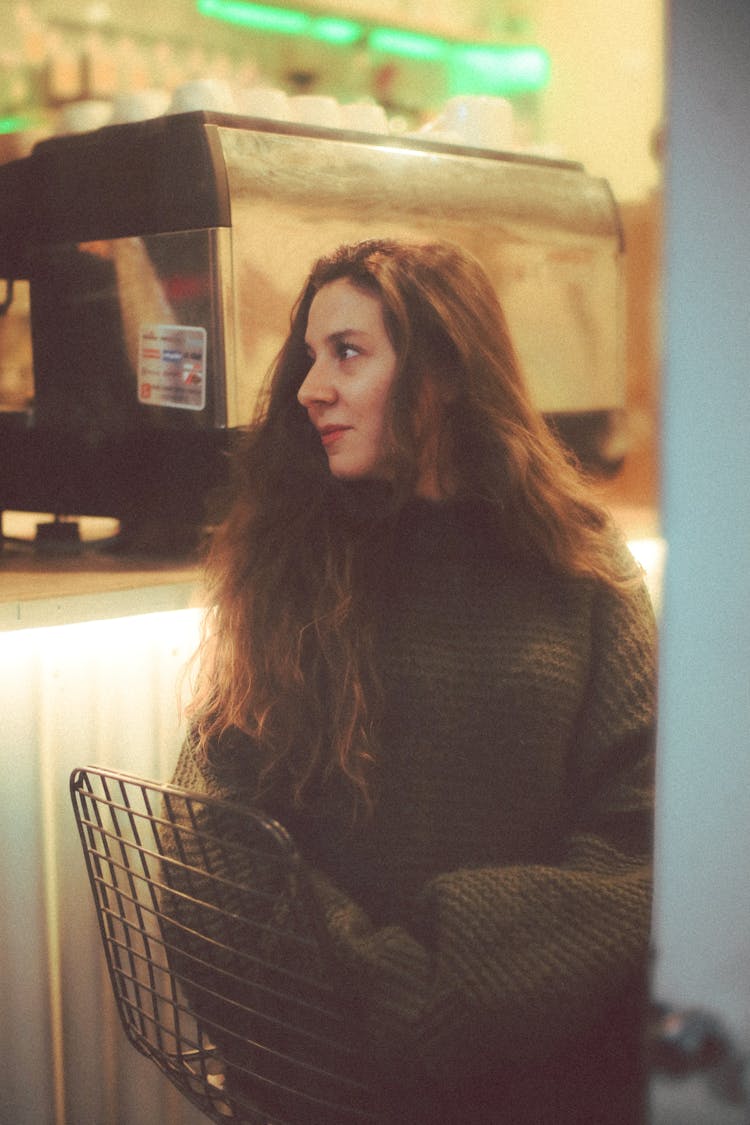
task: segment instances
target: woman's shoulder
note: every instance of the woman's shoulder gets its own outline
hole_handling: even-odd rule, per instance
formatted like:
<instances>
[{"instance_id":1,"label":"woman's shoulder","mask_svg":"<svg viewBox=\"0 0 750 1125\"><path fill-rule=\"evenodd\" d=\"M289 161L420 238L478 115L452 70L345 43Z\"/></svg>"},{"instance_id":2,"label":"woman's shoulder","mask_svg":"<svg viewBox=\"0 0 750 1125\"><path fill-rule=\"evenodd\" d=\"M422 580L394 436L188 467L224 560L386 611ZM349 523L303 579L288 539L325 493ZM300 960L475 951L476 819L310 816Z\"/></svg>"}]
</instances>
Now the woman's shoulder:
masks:
<instances>
[{"instance_id":1,"label":"woman's shoulder","mask_svg":"<svg viewBox=\"0 0 750 1125\"><path fill-rule=\"evenodd\" d=\"M254 756L252 752L254 744L250 736L235 728L230 728L219 736L202 741L195 728L191 727L185 736L172 778L172 784L186 790L208 796L226 799L236 799L257 788L257 781Z\"/></svg>"}]
</instances>

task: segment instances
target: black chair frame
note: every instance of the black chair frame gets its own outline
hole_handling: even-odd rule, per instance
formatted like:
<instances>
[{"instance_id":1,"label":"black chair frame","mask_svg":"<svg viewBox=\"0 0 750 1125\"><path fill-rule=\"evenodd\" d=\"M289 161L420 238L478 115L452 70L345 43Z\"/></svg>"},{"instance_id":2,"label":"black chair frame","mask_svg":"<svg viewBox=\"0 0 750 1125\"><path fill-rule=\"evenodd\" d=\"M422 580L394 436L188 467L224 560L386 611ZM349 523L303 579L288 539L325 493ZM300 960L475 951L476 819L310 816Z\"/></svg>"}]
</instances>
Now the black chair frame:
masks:
<instances>
[{"instance_id":1,"label":"black chair frame","mask_svg":"<svg viewBox=\"0 0 750 1125\"><path fill-rule=\"evenodd\" d=\"M215 1122L255 1125L365 1125L381 1120L355 1013L344 995L342 979L304 864L291 837L280 824L256 810L115 771L86 766L71 773L70 789L110 978L122 1026L133 1047L154 1062L183 1095Z\"/></svg>"}]
</instances>

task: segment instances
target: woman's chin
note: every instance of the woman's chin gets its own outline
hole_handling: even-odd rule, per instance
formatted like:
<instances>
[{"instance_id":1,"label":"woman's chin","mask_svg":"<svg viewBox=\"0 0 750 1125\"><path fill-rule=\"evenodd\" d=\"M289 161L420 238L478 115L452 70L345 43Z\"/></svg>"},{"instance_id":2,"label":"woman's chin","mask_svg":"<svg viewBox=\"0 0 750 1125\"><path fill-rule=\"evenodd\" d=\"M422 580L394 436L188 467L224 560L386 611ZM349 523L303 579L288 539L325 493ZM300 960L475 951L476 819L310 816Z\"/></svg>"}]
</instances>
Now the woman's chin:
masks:
<instances>
[{"instance_id":1,"label":"woman's chin","mask_svg":"<svg viewBox=\"0 0 750 1125\"><path fill-rule=\"evenodd\" d=\"M334 458L329 458L329 468L332 475L337 479L344 481L358 481L384 479L384 474L380 473L375 469L364 466L337 463Z\"/></svg>"}]
</instances>

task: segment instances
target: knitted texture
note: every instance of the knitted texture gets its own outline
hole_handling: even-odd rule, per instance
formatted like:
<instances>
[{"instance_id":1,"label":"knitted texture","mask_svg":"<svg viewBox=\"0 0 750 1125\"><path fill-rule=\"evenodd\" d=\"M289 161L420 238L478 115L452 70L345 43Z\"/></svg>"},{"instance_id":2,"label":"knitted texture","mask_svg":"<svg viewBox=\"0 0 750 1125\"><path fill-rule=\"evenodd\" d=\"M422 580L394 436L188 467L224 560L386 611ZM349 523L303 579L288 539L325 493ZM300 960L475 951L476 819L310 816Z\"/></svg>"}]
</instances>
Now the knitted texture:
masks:
<instances>
[{"instance_id":1,"label":"knitted texture","mask_svg":"<svg viewBox=\"0 0 750 1125\"><path fill-rule=\"evenodd\" d=\"M269 811L286 823L315 871L315 883L342 966L342 986L356 995L372 1053L398 1095L400 1120L413 1122L620 1123L634 1125L641 994L650 923L653 736L655 712L655 642L653 617L645 588L619 594L590 580L567 578L504 553L475 511L450 504L416 503L403 515L397 565L377 592L381 663L385 692L377 805L372 817L355 819L335 784L321 789L314 806L302 811L279 804ZM237 798L236 766L223 777L216 759L210 770L187 743L173 780L178 784ZM252 775L252 747L247 747L248 786Z\"/></svg>"}]
</instances>

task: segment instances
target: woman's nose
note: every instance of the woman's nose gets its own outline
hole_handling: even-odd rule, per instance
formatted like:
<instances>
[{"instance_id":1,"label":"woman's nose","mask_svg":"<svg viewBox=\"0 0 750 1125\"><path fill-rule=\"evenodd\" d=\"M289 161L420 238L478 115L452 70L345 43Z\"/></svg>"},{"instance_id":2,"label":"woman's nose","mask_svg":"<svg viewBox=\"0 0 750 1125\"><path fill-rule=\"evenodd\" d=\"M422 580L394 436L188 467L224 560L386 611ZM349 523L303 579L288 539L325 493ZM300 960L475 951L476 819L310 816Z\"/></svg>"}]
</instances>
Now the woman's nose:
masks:
<instances>
[{"instance_id":1,"label":"woman's nose","mask_svg":"<svg viewBox=\"0 0 750 1125\"><path fill-rule=\"evenodd\" d=\"M306 408L315 403L330 403L336 400L336 391L333 382L326 373L324 364L317 359L309 370L298 391L297 396L299 403Z\"/></svg>"}]
</instances>

